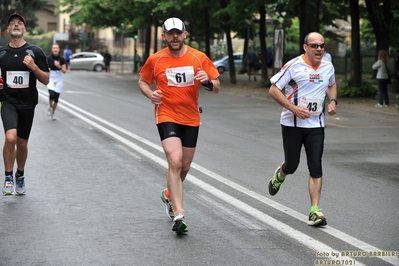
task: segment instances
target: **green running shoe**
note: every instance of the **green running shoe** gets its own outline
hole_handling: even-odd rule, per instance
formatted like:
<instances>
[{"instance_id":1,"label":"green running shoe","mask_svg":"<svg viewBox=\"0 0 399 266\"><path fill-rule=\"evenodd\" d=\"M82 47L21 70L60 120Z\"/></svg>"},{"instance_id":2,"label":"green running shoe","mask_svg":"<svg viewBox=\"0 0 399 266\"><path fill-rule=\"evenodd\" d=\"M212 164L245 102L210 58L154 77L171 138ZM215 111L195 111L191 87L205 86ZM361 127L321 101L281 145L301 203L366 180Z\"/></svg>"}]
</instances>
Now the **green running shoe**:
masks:
<instances>
[{"instance_id":1,"label":"green running shoe","mask_svg":"<svg viewBox=\"0 0 399 266\"><path fill-rule=\"evenodd\" d=\"M173 222L172 230L176 232L177 235L186 234L184 233L188 232L188 228L186 222L185 223L185 218L183 213L180 212L176 214L173 220L174 224Z\"/></svg>"},{"instance_id":2,"label":"green running shoe","mask_svg":"<svg viewBox=\"0 0 399 266\"><path fill-rule=\"evenodd\" d=\"M327 223L326 219L321 211L321 209L317 210L319 211L312 212L309 214L309 218L308 225L313 226L326 226L327 224Z\"/></svg>"},{"instance_id":3,"label":"green running shoe","mask_svg":"<svg viewBox=\"0 0 399 266\"><path fill-rule=\"evenodd\" d=\"M279 166L276 170L273 177L270 180L268 186L269 190L269 194L273 196L279 191L280 187L284 180L283 181L279 181L277 177L279 172L280 172L280 167L282 166Z\"/></svg>"}]
</instances>

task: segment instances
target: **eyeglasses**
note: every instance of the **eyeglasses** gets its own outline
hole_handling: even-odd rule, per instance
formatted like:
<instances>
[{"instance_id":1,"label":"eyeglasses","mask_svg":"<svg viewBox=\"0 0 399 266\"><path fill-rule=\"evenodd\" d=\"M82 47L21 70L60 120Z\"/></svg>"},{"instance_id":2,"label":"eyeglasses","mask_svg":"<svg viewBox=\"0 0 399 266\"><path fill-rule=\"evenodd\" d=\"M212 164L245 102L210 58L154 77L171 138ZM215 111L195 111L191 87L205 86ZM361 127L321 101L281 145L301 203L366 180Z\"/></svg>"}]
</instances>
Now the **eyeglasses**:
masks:
<instances>
[{"instance_id":1,"label":"eyeglasses","mask_svg":"<svg viewBox=\"0 0 399 266\"><path fill-rule=\"evenodd\" d=\"M24 22L23 21L19 21L13 20L9 22L9 25L14 25L16 24L20 25L24 25Z\"/></svg>"},{"instance_id":2,"label":"eyeglasses","mask_svg":"<svg viewBox=\"0 0 399 266\"><path fill-rule=\"evenodd\" d=\"M312 43L308 43L307 46L311 46L309 47L316 49L319 47L322 49L324 49L326 44L324 43L320 44Z\"/></svg>"}]
</instances>

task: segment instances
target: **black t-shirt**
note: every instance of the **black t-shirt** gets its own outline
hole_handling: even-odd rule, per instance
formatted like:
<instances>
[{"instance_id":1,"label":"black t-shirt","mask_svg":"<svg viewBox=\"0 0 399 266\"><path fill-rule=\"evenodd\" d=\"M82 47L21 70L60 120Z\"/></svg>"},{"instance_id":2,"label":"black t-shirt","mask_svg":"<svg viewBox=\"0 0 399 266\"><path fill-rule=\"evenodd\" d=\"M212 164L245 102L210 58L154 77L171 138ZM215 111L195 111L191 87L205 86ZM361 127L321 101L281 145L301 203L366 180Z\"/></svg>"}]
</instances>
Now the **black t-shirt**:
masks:
<instances>
[{"instance_id":1,"label":"black t-shirt","mask_svg":"<svg viewBox=\"0 0 399 266\"><path fill-rule=\"evenodd\" d=\"M53 54L47 57L48 63L50 70L55 70L59 71L60 70L59 68L55 66L54 61L59 61L59 62L61 66L66 64L66 62L64 58L65 57L59 56L61 55L55 56Z\"/></svg>"},{"instance_id":2,"label":"black t-shirt","mask_svg":"<svg viewBox=\"0 0 399 266\"><path fill-rule=\"evenodd\" d=\"M4 81L4 85L3 90L0 91L0 100L8 102L14 105L18 108L25 109L31 109L35 107L38 102L37 79L33 72L23 63L24 58L27 54L31 55L35 63L42 71L49 72L49 68L46 56L42 49L34 44L27 43L18 48L13 48L8 45L6 45L0 48L0 62L1 74Z\"/></svg>"}]
</instances>

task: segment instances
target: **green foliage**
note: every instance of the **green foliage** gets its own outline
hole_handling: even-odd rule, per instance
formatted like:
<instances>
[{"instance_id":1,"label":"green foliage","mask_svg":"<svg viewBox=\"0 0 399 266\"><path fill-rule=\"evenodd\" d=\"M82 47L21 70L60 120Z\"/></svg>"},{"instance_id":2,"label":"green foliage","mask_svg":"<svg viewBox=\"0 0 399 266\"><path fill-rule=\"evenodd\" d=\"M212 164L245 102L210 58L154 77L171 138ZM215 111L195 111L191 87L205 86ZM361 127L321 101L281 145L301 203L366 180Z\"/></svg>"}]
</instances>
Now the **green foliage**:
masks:
<instances>
[{"instance_id":1,"label":"green foliage","mask_svg":"<svg viewBox=\"0 0 399 266\"><path fill-rule=\"evenodd\" d=\"M292 18L291 21L292 23L290 27L286 28L285 29L285 34L286 42L288 42L296 44L296 48L295 52L298 52L298 47L300 43L300 29L299 20L296 16L296 18Z\"/></svg>"},{"instance_id":2,"label":"green foliage","mask_svg":"<svg viewBox=\"0 0 399 266\"><path fill-rule=\"evenodd\" d=\"M39 46L48 56L51 52L51 47L52 45L54 32L48 32L38 35L32 35L28 34L28 33L24 36L27 41L33 44Z\"/></svg>"},{"instance_id":3,"label":"green foliage","mask_svg":"<svg viewBox=\"0 0 399 266\"><path fill-rule=\"evenodd\" d=\"M343 98L341 97L358 98L370 98L374 99L377 95L377 91L375 87L369 82L365 80L363 80L361 86L359 87L354 87L350 85L350 79L349 81L348 79L343 81L342 85L339 87L338 92L338 97Z\"/></svg>"},{"instance_id":4,"label":"green foliage","mask_svg":"<svg viewBox=\"0 0 399 266\"><path fill-rule=\"evenodd\" d=\"M13 0L0 0L0 31L1 31L7 28L7 24L8 18L11 14L15 12L19 13L25 17L27 24L27 31L31 33L36 26L37 28L37 19L35 16L35 12L42 9L46 3L46 1L40 0L19 1Z\"/></svg>"},{"instance_id":5,"label":"green foliage","mask_svg":"<svg viewBox=\"0 0 399 266\"><path fill-rule=\"evenodd\" d=\"M399 27L397 26L399 23L399 1L392 1L391 4L393 20L391 25L390 28L390 48L394 50L399 51Z\"/></svg>"},{"instance_id":6,"label":"green foliage","mask_svg":"<svg viewBox=\"0 0 399 266\"><path fill-rule=\"evenodd\" d=\"M361 44L365 47L369 47L375 44L375 36L370 20L366 19L365 19L361 22L360 26L360 30Z\"/></svg>"}]
</instances>

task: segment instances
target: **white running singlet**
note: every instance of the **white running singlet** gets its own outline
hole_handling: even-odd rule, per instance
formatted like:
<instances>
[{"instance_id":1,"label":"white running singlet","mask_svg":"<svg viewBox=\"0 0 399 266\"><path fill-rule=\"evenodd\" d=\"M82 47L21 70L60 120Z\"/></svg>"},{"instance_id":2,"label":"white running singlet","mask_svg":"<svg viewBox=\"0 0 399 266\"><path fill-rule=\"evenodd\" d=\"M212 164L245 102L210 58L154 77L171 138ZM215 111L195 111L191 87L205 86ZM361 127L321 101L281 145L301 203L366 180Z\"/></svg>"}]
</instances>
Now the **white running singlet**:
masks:
<instances>
[{"instance_id":1,"label":"white running singlet","mask_svg":"<svg viewBox=\"0 0 399 266\"><path fill-rule=\"evenodd\" d=\"M280 123L285 126L305 128L325 127L324 116L324 103L328 86L331 86L335 84L335 72L333 64L323 59L318 67L312 67L307 61L303 54L291 60L285 64L281 70L270 79L271 84L275 85L281 90L285 89L285 95L289 101L295 105L301 105L307 107L311 113L310 118L304 120L297 117L290 111L284 107L281 114Z\"/></svg>"}]
</instances>

